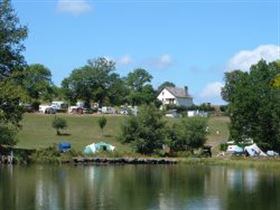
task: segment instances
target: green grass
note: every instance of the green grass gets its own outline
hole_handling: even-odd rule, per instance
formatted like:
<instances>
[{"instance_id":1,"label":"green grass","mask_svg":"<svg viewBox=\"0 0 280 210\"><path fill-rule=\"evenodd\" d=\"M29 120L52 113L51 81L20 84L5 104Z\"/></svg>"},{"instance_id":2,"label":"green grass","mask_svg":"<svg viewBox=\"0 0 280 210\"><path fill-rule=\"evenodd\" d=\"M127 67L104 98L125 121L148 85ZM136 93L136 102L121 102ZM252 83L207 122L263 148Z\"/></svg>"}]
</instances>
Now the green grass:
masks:
<instances>
[{"instance_id":1,"label":"green grass","mask_svg":"<svg viewBox=\"0 0 280 210\"><path fill-rule=\"evenodd\" d=\"M113 145L117 148L119 152L133 152L129 145L124 145L117 141L117 137L120 131L120 126L123 122L126 116L106 116L107 120L107 124L104 130L104 135L103 137L98 124L98 119L102 115L81 115L59 114L57 115L67 120L68 128L62 132L70 134L68 136L57 136L55 129L53 129L51 125L55 115L47 115L34 113L32 114L25 114L22 122L22 130L18 133L17 138L19 141L16 147L25 148L44 148L58 143L62 141L66 141L72 144L73 148L79 151L85 146L94 142L104 141ZM214 151L218 151L219 145L222 142L226 141L228 137L228 127L229 119L226 117L210 117L208 122L209 126L209 131L207 144L212 144ZM171 123L177 121L178 119L167 120ZM220 133L216 134L217 129Z\"/></svg>"},{"instance_id":2,"label":"green grass","mask_svg":"<svg viewBox=\"0 0 280 210\"><path fill-rule=\"evenodd\" d=\"M107 124L104 130L104 136L102 136L101 130L98 124L98 118L102 116L84 115L80 115L58 114L58 116L63 118L67 120L68 128L62 132L70 135L61 136L57 136L55 129L51 125L55 115L31 114L25 114L22 123L22 128L17 137L18 142L17 147L26 148L44 148L60 142L62 141L66 141L72 144L73 148L77 150L82 150L83 147L94 142L104 141L113 145L117 147L119 151L123 151L130 152L131 148L127 145L124 145L117 141L116 138L120 131L120 126L124 119L124 117L118 116L106 116L107 120Z\"/></svg>"}]
</instances>

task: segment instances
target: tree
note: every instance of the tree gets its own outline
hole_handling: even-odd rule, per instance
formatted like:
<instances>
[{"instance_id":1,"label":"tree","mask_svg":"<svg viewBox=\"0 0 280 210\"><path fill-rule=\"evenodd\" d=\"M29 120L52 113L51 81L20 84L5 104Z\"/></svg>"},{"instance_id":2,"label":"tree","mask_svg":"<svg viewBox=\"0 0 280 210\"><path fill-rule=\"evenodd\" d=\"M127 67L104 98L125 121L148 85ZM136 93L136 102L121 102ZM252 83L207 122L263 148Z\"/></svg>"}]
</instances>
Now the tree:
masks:
<instances>
[{"instance_id":1,"label":"tree","mask_svg":"<svg viewBox=\"0 0 280 210\"><path fill-rule=\"evenodd\" d=\"M44 101L51 101L52 97L54 93L54 86L51 80L51 75L52 77L51 71L46 67L41 64L33 64L29 66L28 66L23 73L23 86L24 88L27 92L30 98L34 100L38 100L40 99Z\"/></svg>"},{"instance_id":2,"label":"tree","mask_svg":"<svg viewBox=\"0 0 280 210\"><path fill-rule=\"evenodd\" d=\"M52 123L52 126L55 130L56 128L56 131L57 135L61 135L60 129L61 130L67 128L67 121L64 119L59 117L55 117Z\"/></svg>"},{"instance_id":3,"label":"tree","mask_svg":"<svg viewBox=\"0 0 280 210\"><path fill-rule=\"evenodd\" d=\"M128 101L133 105L137 105L146 104L153 102L156 98L156 95L154 90L151 84L150 84L152 77L145 69L135 69L134 71L129 73L126 79L126 83L129 89Z\"/></svg>"},{"instance_id":4,"label":"tree","mask_svg":"<svg viewBox=\"0 0 280 210\"><path fill-rule=\"evenodd\" d=\"M103 116L102 117L98 119L98 123L100 128L102 132L102 137L103 135L103 130L107 123L107 119Z\"/></svg>"},{"instance_id":5,"label":"tree","mask_svg":"<svg viewBox=\"0 0 280 210\"><path fill-rule=\"evenodd\" d=\"M21 26L15 12L11 6L11 2L8 0L2 0L0 3L0 128L1 132L0 137L0 144L14 145L16 142L14 139L15 133L20 126L19 122L22 118L23 110L21 106L19 105L24 95L22 89L20 88L15 80L16 73L22 71L25 65L25 61L22 53L25 48L22 42L27 36L27 29L25 26Z\"/></svg>"},{"instance_id":6,"label":"tree","mask_svg":"<svg viewBox=\"0 0 280 210\"><path fill-rule=\"evenodd\" d=\"M140 107L137 116L129 116L121 127L121 134L119 138L121 142L126 143L132 143L136 151L137 152L145 154L151 154L162 148L163 143L165 138L165 122L162 118L163 116L161 112L153 105L144 105Z\"/></svg>"},{"instance_id":7,"label":"tree","mask_svg":"<svg viewBox=\"0 0 280 210\"><path fill-rule=\"evenodd\" d=\"M207 118L199 117L192 117L194 118L183 119L179 122L178 123L174 123L172 127L169 129L167 141L168 145L170 146L173 151L177 151L192 150L203 146L206 141L206 136Z\"/></svg>"},{"instance_id":8,"label":"tree","mask_svg":"<svg viewBox=\"0 0 280 210\"><path fill-rule=\"evenodd\" d=\"M158 88L157 91L159 92L166 87L175 87L175 84L171 82L167 81L163 82Z\"/></svg>"},{"instance_id":9,"label":"tree","mask_svg":"<svg viewBox=\"0 0 280 210\"><path fill-rule=\"evenodd\" d=\"M249 72L243 72L239 70L231 72L225 74L225 86L222 91L222 96L224 100L228 102L228 112L231 120L230 129L230 138L237 142L241 142L249 138L251 138L260 145L269 145L270 149L280 150L280 132L279 128L280 124L280 107L279 103L280 95L280 91L278 88L274 88L272 84L273 79L280 73L280 67L274 62L267 64L264 60L260 60L256 65L252 65Z\"/></svg>"},{"instance_id":10,"label":"tree","mask_svg":"<svg viewBox=\"0 0 280 210\"><path fill-rule=\"evenodd\" d=\"M125 91L124 86L123 80L119 76L119 75L113 72L115 69L115 63L104 58L99 58L88 61L87 65L77 69L74 69L69 77L63 80L62 85L64 92L66 96L70 101L74 102L79 99L84 100L86 105L89 106L90 102L93 101L98 102L100 107L109 99L109 103L120 103L121 99L117 99L114 97L124 98ZM116 91L119 91L117 96Z\"/></svg>"},{"instance_id":11,"label":"tree","mask_svg":"<svg viewBox=\"0 0 280 210\"><path fill-rule=\"evenodd\" d=\"M25 48L22 42L27 36L27 26L21 26L14 10L11 5L10 0L2 0L0 3L0 81L8 77L15 71L21 70L25 63L24 57L22 53Z\"/></svg>"}]
</instances>

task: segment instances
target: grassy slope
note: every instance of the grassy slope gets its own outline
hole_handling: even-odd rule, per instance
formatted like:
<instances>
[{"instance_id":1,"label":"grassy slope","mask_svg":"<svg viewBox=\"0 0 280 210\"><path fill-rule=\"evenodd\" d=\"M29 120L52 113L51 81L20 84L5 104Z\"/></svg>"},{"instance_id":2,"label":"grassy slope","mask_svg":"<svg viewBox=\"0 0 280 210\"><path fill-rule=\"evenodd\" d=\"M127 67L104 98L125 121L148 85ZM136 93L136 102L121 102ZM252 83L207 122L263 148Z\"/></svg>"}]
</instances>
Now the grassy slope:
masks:
<instances>
[{"instance_id":1,"label":"grassy slope","mask_svg":"<svg viewBox=\"0 0 280 210\"><path fill-rule=\"evenodd\" d=\"M75 115L61 114L59 115L67 120L68 128L65 132L69 133L69 136L57 136L55 130L51 126L52 120L54 119L54 115L30 114L25 114L24 118L22 122L23 127L17 136L19 142L17 146L24 148L35 148L46 147L59 142L64 139L65 141L70 142L75 149L81 150L85 145L103 140L114 145L118 148L118 151L131 151L131 148L127 145L123 145L116 140L116 138L119 133L121 124L125 117L121 116L107 116L107 124L104 130L104 137L102 137L100 129L97 122L98 116L82 115ZM209 127L208 144L214 145L214 153L217 149L219 144L227 139L228 135L227 123L230 121L225 117L211 117L209 120ZM215 134L218 129L221 134Z\"/></svg>"},{"instance_id":2,"label":"grassy slope","mask_svg":"<svg viewBox=\"0 0 280 210\"><path fill-rule=\"evenodd\" d=\"M115 140L118 134L120 129L120 125L124 119L124 117L111 116L107 116L107 124L104 130L104 137L102 137L100 128L97 121L98 117L93 116L81 115L82 116L76 115L59 114L58 116L62 117L67 120L68 128L63 132L71 134L68 136L57 136L55 131L51 125L55 115L31 114L25 114L22 124L23 125L22 129L17 136L18 142L17 146L25 148L37 148L46 147L64 140L71 143L74 148L80 150L85 146L93 142L105 141L114 145L121 151L130 151L130 148L126 145L121 144Z\"/></svg>"}]
</instances>

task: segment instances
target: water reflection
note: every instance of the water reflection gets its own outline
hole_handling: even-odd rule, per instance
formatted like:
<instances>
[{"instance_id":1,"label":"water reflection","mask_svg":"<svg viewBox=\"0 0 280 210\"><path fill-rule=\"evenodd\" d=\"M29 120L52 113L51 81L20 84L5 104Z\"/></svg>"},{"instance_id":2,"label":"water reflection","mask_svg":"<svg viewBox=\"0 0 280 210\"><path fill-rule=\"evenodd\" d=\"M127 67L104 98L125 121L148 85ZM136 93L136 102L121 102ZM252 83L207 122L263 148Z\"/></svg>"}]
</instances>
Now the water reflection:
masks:
<instances>
[{"instance_id":1,"label":"water reflection","mask_svg":"<svg viewBox=\"0 0 280 210\"><path fill-rule=\"evenodd\" d=\"M212 209L216 210L225 209L280 209L280 201L278 201L280 190L280 174L274 170L264 170L223 167L189 166L185 165L169 166L43 166L37 165L28 167L9 167L5 166L0 168L0 209L18 209L39 210L43 209L60 210L65 209L69 210L112 209L116 210L135 209L167 210L172 209Z\"/></svg>"}]
</instances>

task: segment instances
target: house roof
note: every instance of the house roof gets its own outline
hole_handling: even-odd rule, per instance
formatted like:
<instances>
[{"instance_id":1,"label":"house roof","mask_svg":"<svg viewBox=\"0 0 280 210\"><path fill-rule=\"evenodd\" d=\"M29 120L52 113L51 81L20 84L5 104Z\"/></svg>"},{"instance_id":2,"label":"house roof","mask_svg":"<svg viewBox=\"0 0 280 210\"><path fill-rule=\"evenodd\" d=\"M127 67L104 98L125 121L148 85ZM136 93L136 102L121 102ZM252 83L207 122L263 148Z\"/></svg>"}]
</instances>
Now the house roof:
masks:
<instances>
[{"instance_id":1,"label":"house roof","mask_svg":"<svg viewBox=\"0 0 280 210\"><path fill-rule=\"evenodd\" d=\"M188 93L186 89L185 88L171 87L166 87L166 88L170 93L176 97L185 98L192 98Z\"/></svg>"}]
</instances>

